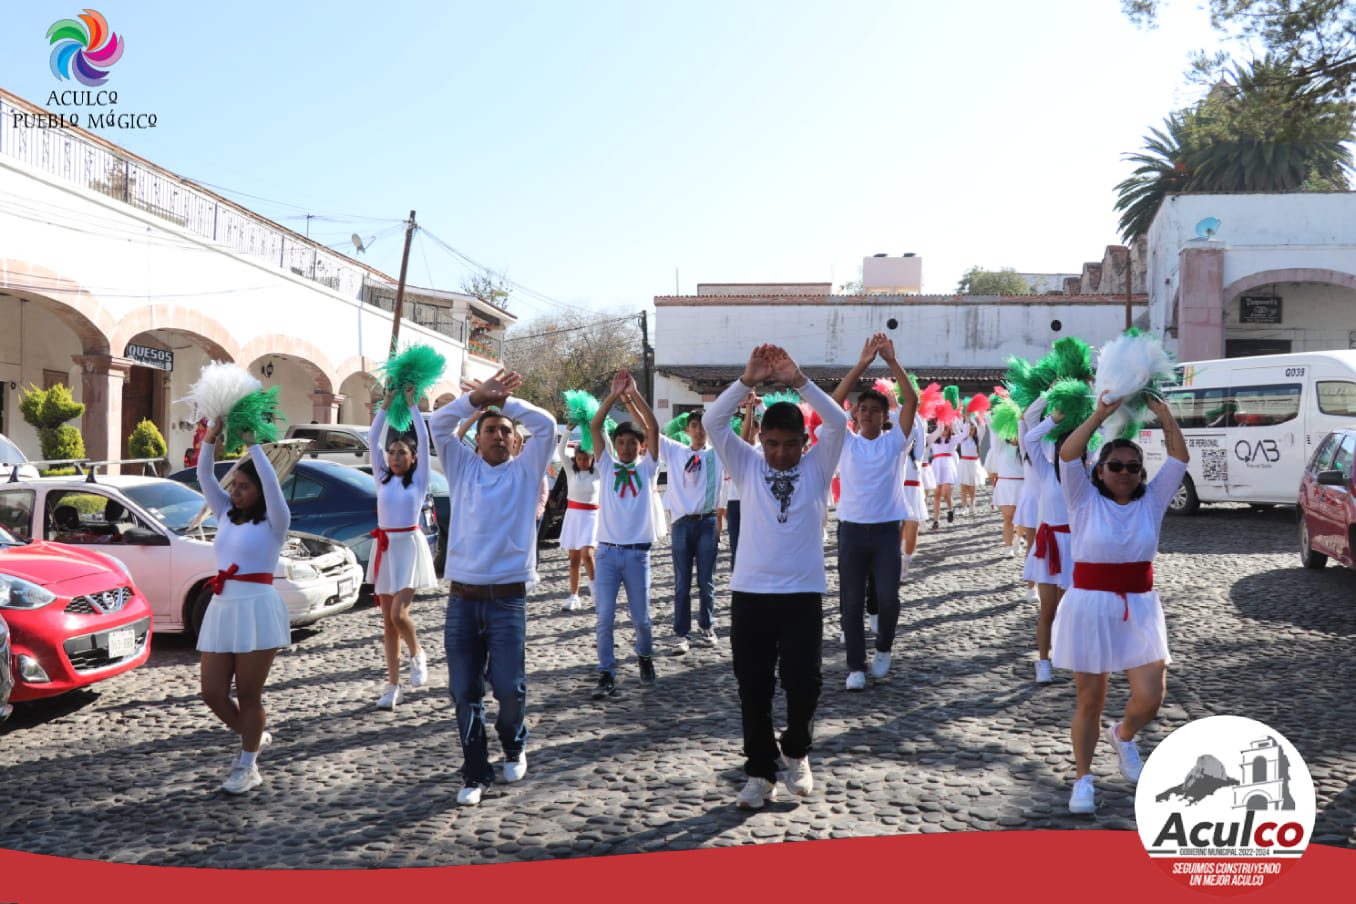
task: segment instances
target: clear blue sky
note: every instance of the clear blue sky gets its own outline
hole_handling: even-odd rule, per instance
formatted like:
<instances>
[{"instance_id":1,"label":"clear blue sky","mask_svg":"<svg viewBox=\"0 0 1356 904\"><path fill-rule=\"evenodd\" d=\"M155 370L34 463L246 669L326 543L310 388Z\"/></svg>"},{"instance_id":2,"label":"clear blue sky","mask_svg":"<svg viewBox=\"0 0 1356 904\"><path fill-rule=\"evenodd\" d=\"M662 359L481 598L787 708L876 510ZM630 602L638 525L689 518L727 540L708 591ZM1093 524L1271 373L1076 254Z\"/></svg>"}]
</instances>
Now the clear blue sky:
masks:
<instances>
[{"instance_id":1,"label":"clear blue sky","mask_svg":"<svg viewBox=\"0 0 1356 904\"><path fill-rule=\"evenodd\" d=\"M1195 96L1183 79L1187 51L1213 42L1204 13L1178 0L1157 31L1137 31L1121 15L1119 0L917 3L858 0L827 2L332 2L327 4L248 0L214 5L104 0L95 6L127 43L106 87L119 90L119 111L157 113L156 130L99 132L183 176L296 206L232 196L274 219L310 213L400 218L415 207L421 224L452 246L539 292L581 307L637 311L659 294L693 293L697 282L853 280L864 254L913 251L924 258L924 292L949 292L969 264L1042 272L1075 271L1117 238L1113 186L1130 171L1120 155L1138 148L1147 128ZM79 14L82 1L7 3L0 33L0 84L40 104L62 84L50 74L45 33L54 20ZM411 282L454 290L467 269L426 237L413 247ZM329 244L390 229L390 223L315 221L311 233ZM368 260L393 274L398 272L400 237L389 234L375 242ZM522 296L511 307L527 320L550 307Z\"/></svg>"}]
</instances>

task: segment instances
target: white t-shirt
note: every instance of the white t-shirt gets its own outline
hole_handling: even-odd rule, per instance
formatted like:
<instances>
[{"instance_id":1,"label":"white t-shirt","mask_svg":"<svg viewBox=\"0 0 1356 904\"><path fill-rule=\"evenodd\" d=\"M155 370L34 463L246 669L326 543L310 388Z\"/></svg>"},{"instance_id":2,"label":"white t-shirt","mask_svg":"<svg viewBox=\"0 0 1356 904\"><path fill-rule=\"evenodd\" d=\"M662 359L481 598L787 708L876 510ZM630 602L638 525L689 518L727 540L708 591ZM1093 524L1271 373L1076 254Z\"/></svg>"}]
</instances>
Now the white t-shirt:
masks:
<instances>
[{"instance_id":1,"label":"white t-shirt","mask_svg":"<svg viewBox=\"0 0 1356 904\"><path fill-rule=\"evenodd\" d=\"M605 453L595 461L600 483L597 542L624 545L655 542L654 513L651 497L658 465L652 456L644 453L628 465L615 460L610 453Z\"/></svg>"},{"instance_id":2,"label":"white t-shirt","mask_svg":"<svg viewBox=\"0 0 1356 904\"><path fill-rule=\"evenodd\" d=\"M838 465L840 480L840 497L837 504L838 520L862 524L875 524L903 520L908 517L909 510L903 491L901 476L903 461L913 440L913 433L907 434L897 427L883 432L873 440L850 432L846 435Z\"/></svg>"},{"instance_id":3,"label":"white t-shirt","mask_svg":"<svg viewBox=\"0 0 1356 904\"><path fill-rule=\"evenodd\" d=\"M740 551L730 583L733 591L762 594L823 593L826 588L823 549L823 529L829 487L841 453L848 416L831 397L809 381L798 391L823 420L817 444L805 453L796 467L780 472L769 467L763 454L734 434L729 421L749 389L738 379L709 407L705 419L709 438L740 492L741 508Z\"/></svg>"},{"instance_id":4,"label":"white t-shirt","mask_svg":"<svg viewBox=\"0 0 1356 904\"><path fill-rule=\"evenodd\" d=\"M709 446L697 452L666 436L660 436L660 453L667 467L668 478L665 502L674 521L686 515L713 513L719 504L719 496L723 473L721 462L714 449Z\"/></svg>"}]
</instances>

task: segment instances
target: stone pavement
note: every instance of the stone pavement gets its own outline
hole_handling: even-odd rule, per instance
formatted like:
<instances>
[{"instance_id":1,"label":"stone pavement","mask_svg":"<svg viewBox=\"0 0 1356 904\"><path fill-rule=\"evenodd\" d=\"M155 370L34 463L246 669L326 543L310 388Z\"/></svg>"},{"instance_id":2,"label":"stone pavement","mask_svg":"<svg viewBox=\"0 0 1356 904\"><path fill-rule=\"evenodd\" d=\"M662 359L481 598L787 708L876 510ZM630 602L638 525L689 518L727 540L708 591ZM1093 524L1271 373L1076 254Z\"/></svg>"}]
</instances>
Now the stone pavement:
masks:
<instances>
[{"instance_id":1,"label":"stone pavement","mask_svg":"<svg viewBox=\"0 0 1356 904\"><path fill-rule=\"evenodd\" d=\"M459 760L442 653L442 601L435 595L416 602L416 618L433 664L434 686L414 693L392 714L373 708L384 682L376 611L365 607L298 632L277 661L265 697L276 741L259 757L265 785L240 800L217 791L236 753L234 740L197 699L196 654L181 638L158 638L148 665L90 690L19 710L0 731L5 804L0 810L0 847L65 856L178 866L251 867L392 867L492 862L897 833L1092 827L1133 829L1133 795L1104 744L1095 759L1100 812L1090 820L1066 812L1072 766L1068 735L1074 688L1067 672L1047 687L1032 683L1035 607L1023 600L1017 560L998 559L998 516L987 511L923 535L908 585L893 673L863 693L847 694L830 545L823 690L812 755L817 789L799 804L782 799L762 811L738 811L732 800L742 781L737 697L727 649L696 645L687 657L658 656L659 684L642 690L632 657L623 657L623 699L594 702L593 608L564 613L565 554L542 550L543 585L529 605L529 776L518 785L496 785L479 808L456 807ZM1315 778L1319 807L1316 842L1356 846L1356 698L1350 646L1356 633L1356 574L1333 567L1314 573L1298 566L1293 510L1221 507L1194 518L1168 518L1157 570L1174 658L1162 717L1140 736L1144 753L1185 720L1215 714L1242 714L1270 723L1298 746ZM656 641L670 640L672 576L666 544L655 551ZM717 606L724 613L729 550L721 548ZM1108 711L1124 705L1125 682L1113 677ZM631 636L621 613L617 633L620 655Z\"/></svg>"}]
</instances>

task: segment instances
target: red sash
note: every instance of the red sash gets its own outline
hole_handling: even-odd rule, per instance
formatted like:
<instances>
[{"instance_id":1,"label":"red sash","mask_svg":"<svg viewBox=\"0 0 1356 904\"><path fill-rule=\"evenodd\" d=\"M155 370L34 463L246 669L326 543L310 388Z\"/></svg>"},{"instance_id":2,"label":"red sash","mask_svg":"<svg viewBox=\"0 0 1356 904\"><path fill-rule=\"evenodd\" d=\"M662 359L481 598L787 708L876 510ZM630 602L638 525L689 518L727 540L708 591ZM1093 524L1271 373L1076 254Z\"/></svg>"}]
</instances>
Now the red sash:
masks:
<instances>
[{"instance_id":1,"label":"red sash","mask_svg":"<svg viewBox=\"0 0 1356 904\"><path fill-rule=\"evenodd\" d=\"M586 510L598 510L599 506L596 504L592 504L567 500L567 509Z\"/></svg>"},{"instance_id":2,"label":"red sash","mask_svg":"<svg viewBox=\"0 0 1356 904\"><path fill-rule=\"evenodd\" d=\"M238 573L239 569L238 564L232 564L226 571L219 570L215 578L209 580L207 586L211 588L213 593L218 596L223 592L226 581L235 581L262 584L272 584L274 580L274 575L270 573L252 573L244 574Z\"/></svg>"},{"instance_id":3,"label":"red sash","mask_svg":"<svg viewBox=\"0 0 1356 904\"><path fill-rule=\"evenodd\" d=\"M372 583L375 584L380 572L383 554L390 548L390 534L397 533L411 532L417 530L417 525L403 528L374 528L369 535L375 538L376 546L375 560L373 566Z\"/></svg>"},{"instance_id":4,"label":"red sash","mask_svg":"<svg viewBox=\"0 0 1356 904\"><path fill-rule=\"evenodd\" d=\"M1052 575L1060 574L1062 569L1058 545L1054 533L1070 533L1069 525L1059 525L1053 526L1046 523L1041 523L1037 530L1034 555L1038 558L1047 559L1047 570Z\"/></svg>"},{"instance_id":5,"label":"red sash","mask_svg":"<svg viewBox=\"0 0 1356 904\"><path fill-rule=\"evenodd\" d=\"M974 461L978 460L978 456L969 456L961 455L960 458L962 460Z\"/></svg>"},{"instance_id":6,"label":"red sash","mask_svg":"<svg viewBox=\"0 0 1356 904\"><path fill-rule=\"evenodd\" d=\"M944 452L940 453L935 453L933 457L934 459L946 457L951 457L952 453L948 452Z\"/></svg>"},{"instance_id":7,"label":"red sash","mask_svg":"<svg viewBox=\"0 0 1356 904\"><path fill-rule=\"evenodd\" d=\"M916 487L921 486L920 481L914 480L906 480L903 485L906 487Z\"/></svg>"},{"instance_id":8,"label":"red sash","mask_svg":"<svg viewBox=\"0 0 1356 904\"><path fill-rule=\"evenodd\" d=\"M1152 561L1125 563L1101 563L1075 562L1073 575L1074 587L1078 589L1112 592L1121 597L1125 604L1123 621L1128 621L1128 593L1149 593L1153 588L1153 574Z\"/></svg>"}]
</instances>

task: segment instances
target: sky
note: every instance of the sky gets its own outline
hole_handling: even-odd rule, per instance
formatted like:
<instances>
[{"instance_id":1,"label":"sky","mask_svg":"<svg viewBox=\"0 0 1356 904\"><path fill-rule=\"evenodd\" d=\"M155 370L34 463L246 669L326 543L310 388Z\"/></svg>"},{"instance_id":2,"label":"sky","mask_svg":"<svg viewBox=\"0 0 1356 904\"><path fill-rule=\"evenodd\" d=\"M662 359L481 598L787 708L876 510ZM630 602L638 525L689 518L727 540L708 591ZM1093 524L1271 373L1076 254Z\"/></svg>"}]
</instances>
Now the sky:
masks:
<instances>
[{"instance_id":1,"label":"sky","mask_svg":"<svg viewBox=\"0 0 1356 904\"><path fill-rule=\"evenodd\" d=\"M698 282L846 282L857 277L863 256L912 252L923 258L923 292L950 293L967 266L1074 273L1117 240L1114 187L1131 169L1122 156L1139 148L1148 129L1198 95L1185 79L1188 51L1214 45L1206 16L1191 0L1169 2L1159 29L1139 30L1122 16L1119 0L896 2L886 0L671 2L258 2L204 5L158 0L102 0L97 7L126 45L104 88L118 90L118 113L156 113L155 129L98 129L100 135L288 226L349 252L348 235L377 236L362 259L393 275L400 270L401 220L414 208L420 225L410 258L410 283L455 291L470 268L444 245L526 287L509 308L526 321L569 308L636 313L657 295L694 294ZM44 107L51 91L82 88L51 74L46 33L52 22L81 12L77 0L6 3L0 33L0 85Z\"/></svg>"}]
</instances>

